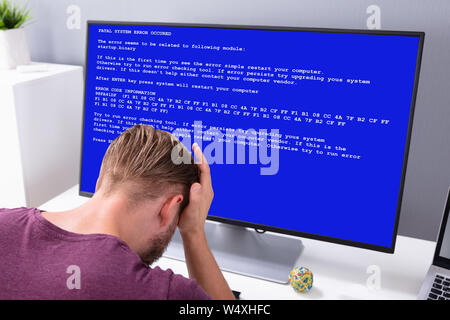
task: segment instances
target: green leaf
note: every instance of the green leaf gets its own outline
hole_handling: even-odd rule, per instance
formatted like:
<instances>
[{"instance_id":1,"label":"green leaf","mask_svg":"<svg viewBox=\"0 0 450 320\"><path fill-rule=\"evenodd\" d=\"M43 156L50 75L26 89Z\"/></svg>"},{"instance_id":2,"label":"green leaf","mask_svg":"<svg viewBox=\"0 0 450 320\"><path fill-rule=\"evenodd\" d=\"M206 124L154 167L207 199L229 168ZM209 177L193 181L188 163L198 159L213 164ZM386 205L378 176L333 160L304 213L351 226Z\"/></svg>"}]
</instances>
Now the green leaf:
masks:
<instances>
[{"instance_id":1,"label":"green leaf","mask_svg":"<svg viewBox=\"0 0 450 320\"><path fill-rule=\"evenodd\" d=\"M26 5L21 7L17 4L13 4L10 0L2 0L0 3L0 30L12 29L21 27L22 26L31 19L30 11Z\"/></svg>"}]
</instances>

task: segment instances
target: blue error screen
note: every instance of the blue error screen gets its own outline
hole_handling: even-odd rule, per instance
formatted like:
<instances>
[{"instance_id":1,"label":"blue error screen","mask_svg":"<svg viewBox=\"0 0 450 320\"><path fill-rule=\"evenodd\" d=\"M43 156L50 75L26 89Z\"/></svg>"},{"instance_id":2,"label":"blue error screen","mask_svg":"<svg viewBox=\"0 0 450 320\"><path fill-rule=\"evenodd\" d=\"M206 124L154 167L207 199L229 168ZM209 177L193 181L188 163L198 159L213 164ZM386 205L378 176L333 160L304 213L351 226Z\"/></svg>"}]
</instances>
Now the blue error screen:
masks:
<instances>
[{"instance_id":1,"label":"blue error screen","mask_svg":"<svg viewBox=\"0 0 450 320\"><path fill-rule=\"evenodd\" d=\"M136 124L145 124L175 134L189 150L194 141L201 146L210 166L215 197L209 215L279 231L353 244L391 248L395 232L415 91L418 58L421 50L420 34L325 31L275 29L255 29L220 26L138 25L89 23L83 145L80 191L87 194L94 193L102 159L110 143L125 130Z\"/></svg>"}]
</instances>

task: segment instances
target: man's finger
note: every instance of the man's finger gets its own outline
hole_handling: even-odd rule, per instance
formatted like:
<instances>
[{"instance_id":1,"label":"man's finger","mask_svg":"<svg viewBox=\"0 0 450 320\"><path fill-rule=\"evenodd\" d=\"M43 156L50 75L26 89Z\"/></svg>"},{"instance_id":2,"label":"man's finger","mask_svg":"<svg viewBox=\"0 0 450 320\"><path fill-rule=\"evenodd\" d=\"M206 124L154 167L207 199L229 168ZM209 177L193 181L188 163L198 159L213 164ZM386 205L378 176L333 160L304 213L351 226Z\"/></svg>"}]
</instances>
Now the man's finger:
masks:
<instances>
[{"instance_id":1,"label":"man's finger","mask_svg":"<svg viewBox=\"0 0 450 320\"><path fill-rule=\"evenodd\" d=\"M190 191L190 199L191 201L197 198L199 193L201 189L201 184L199 183L195 183L191 186Z\"/></svg>"},{"instance_id":2,"label":"man's finger","mask_svg":"<svg viewBox=\"0 0 450 320\"><path fill-rule=\"evenodd\" d=\"M196 160L196 162L202 170L205 169L209 169L209 167L205 157L201 149L198 145L197 143L194 143L192 147Z\"/></svg>"},{"instance_id":3,"label":"man's finger","mask_svg":"<svg viewBox=\"0 0 450 320\"><path fill-rule=\"evenodd\" d=\"M192 150L194 151L195 159L197 164L200 164L204 162L204 156L202 152L200 147L199 147L197 143L194 143L192 146Z\"/></svg>"},{"instance_id":4,"label":"man's finger","mask_svg":"<svg viewBox=\"0 0 450 320\"><path fill-rule=\"evenodd\" d=\"M194 143L192 147L195 156L197 160L197 165L199 166L200 172L200 183L203 185L207 186L211 186L211 182L210 169L206 159L204 155L199 146L195 143Z\"/></svg>"}]
</instances>

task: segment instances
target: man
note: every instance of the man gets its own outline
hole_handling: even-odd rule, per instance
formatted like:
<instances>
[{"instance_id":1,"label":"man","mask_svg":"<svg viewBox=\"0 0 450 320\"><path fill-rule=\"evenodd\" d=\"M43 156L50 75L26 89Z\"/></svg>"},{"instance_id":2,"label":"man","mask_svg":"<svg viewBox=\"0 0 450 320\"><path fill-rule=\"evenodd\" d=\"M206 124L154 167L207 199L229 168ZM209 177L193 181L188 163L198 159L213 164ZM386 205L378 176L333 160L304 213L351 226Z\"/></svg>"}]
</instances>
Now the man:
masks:
<instances>
[{"instance_id":1,"label":"man","mask_svg":"<svg viewBox=\"0 0 450 320\"><path fill-rule=\"evenodd\" d=\"M230 299L234 298L208 246L204 231L204 224L213 196L209 167L198 145L194 144L193 148L197 164L178 163L171 158L179 152L190 152L170 134L147 125L136 125L123 133L111 143L104 156L94 196L84 204L71 210L60 212L43 212L36 208L0 209L0 299ZM190 280L175 274L170 270L148 267L160 257L167 246L177 226L182 236Z\"/></svg>"}]
</instances>

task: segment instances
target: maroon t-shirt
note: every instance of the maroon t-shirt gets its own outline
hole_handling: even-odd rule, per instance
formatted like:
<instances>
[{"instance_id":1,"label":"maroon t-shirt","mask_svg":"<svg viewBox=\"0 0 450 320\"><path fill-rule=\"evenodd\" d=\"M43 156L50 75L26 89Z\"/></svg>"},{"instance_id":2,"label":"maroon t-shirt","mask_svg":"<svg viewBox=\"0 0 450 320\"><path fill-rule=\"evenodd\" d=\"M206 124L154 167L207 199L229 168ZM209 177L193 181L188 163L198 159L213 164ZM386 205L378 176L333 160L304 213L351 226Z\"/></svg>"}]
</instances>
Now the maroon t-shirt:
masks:
<instances>
[{"instance_id":1,"label":"maroon t-shirt","mask_svg":"<svg viewBox=\"0 0 450 320\"><path fill-rule=\"evenodd\" d=\"M125 242L114 236L102 234L90 234L86 235L74 233L61 229L44 218L38 208L0 209L0 299L206 299L210 298L195 281L173 273L170 269L164 271L158 267L152 268L141 261L138 255L131 251Z\"/></svg>"}]
</instances>

